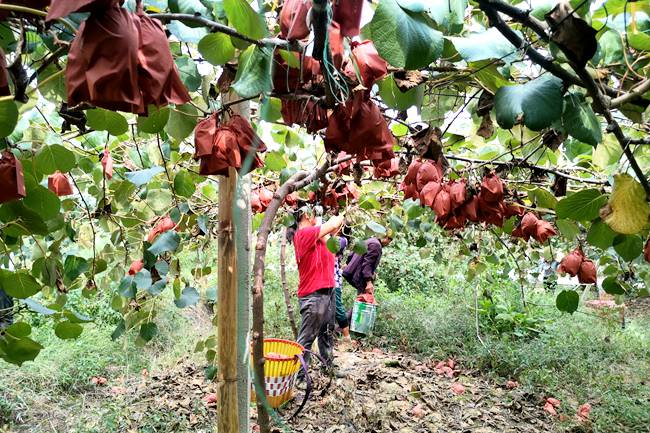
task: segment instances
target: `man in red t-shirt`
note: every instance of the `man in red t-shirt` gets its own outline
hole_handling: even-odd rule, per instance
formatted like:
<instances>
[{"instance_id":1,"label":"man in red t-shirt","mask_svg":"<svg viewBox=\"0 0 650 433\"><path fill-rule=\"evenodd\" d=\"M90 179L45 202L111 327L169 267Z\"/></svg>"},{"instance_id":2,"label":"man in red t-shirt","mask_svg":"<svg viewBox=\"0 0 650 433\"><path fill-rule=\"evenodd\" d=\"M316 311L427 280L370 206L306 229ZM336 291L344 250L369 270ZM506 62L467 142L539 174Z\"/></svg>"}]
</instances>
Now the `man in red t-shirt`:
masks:
<instances>
[{"instance_id":1,"label":"man in red t-shirt","mask_svg":"<svg viewBox=\"0 0 650 433\"><path fill-rule=\"evenodd\" d=\"M299 278L298 294L302 321L297 342L307 350L311 350L314 340L318 338L319 353L331 367L333 359L333 321L335 304L334 279L334 255L327 249L326 242L328 236L336 233L341 227L344 221L343 216L334 216L322 225L318 225L314 214L310 209L303 208L297 212L298 229L293 238L296 260L298 266ZM304 359L310 360L307 352Z\"/></svg>"}]
</instances>

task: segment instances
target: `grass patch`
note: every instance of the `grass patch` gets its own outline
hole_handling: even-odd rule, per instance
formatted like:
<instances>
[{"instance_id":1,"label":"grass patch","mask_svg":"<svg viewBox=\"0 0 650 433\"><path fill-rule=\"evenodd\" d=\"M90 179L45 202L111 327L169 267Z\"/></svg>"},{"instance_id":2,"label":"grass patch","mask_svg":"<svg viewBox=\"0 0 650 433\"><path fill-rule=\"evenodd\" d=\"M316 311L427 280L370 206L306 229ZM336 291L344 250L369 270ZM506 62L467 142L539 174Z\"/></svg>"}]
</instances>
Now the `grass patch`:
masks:
<instances>
[{"instance_id":1,"label":"grass patch","mask_svg":"<svg viewBox=\"0 0 650 433\"><path fill-rule=\"evenodd\" d=\"M165 431L171 421L169 413L149 413L137 420L129 420L132 412L124 399L101 399L96 402L98 390L91 382L91 376L101 376L108 379L108 386L121 386L132 377L140 375L143 369L153 372L166 369L175 364L180 358L193 356L193 349L200 332L188 317L172 305L160 313L158 322L160 330L158 337L143 348L136 347L134 335L124 336L114 342L109 338L114 328L112 323L87 323L80 337L74 340L59 340L49 325L34 326L32 338L40 342L44 347L35 362L28 362L19 367L3 363L0 378L0 431L38 432L50 431L89 432L127 431L130 424L143 425L142 431Z\"/></svg>"}]
</instances>

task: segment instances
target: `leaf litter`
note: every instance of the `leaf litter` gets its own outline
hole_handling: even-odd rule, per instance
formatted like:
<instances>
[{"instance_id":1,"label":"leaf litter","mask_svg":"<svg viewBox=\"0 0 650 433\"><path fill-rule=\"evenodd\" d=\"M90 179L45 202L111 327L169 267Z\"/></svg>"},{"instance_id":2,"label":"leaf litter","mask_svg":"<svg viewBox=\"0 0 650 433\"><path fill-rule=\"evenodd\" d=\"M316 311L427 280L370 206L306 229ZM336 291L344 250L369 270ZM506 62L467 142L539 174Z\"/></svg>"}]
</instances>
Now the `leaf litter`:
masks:
<instances>
[{"instance_id":1,"label":"leaf litter","mask_svg":"<svg viewBox=\"0 0 650 433\"><path fill-rule=\"evenodd\" d=\"M335 361L346 377L334 380L325 395L315 392L303 411L289 426L295 432L314 432L337 433L370 432L431 433L438 432L510 432L527 433L552 431L551 419L543 412L543 398L518 388L508 389L481 376L479 372L465 370L452 359L441 361L417 361L409 355L372 350L344 352L337 353ZM281 410L285 414L291 413L303 398L300 390L294 401ZM321 377L316 380L317 386L321 386L325 379Z\"/></svg>"},{"instance_id":2,"label":"leaf litter","mask_svg":"<svg viewBox=\"0 0 650 433\"><path fill-rule=\"evenodd\" d=\"M314 375L315 390L305 408L297 418L286 424L290 431L303 433L320 432L328 433L385 432L413 433L460 432L491 433L534 433L551 431L554 420L544 410L545 398L518 388L509 389L507 383L499 384L487 379L477 371L467 370L453 360L415 360L411 355L358 348L348 352L336 352L336 363L347 377L332 379L320 373ZM175 368L161 372L151 372L112 386L96 389L108 399L124 398L129 404L131 421L136 422L147 413L165 411L197 428L214 424L217 416L217 384L205 378L204 368L184 359ZM302 400L304 391L297 389L295 399L279 410L281 415L288 417ZM255 427L255 408L251 405L251 427ZM284 431L275 427L274 432Z\"/></svg>"}]
</instances>

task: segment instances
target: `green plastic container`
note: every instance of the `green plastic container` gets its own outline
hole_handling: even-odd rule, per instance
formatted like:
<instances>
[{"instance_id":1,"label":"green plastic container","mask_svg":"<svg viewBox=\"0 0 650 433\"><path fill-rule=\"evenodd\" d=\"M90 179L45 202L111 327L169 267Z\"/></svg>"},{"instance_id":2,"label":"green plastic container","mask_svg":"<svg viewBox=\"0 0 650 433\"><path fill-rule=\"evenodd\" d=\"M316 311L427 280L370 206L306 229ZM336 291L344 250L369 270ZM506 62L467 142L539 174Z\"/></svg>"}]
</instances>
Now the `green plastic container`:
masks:
<instances>
[{"instance_id":1,"label":"green plastic container","mask_svg":"<svg viewBox=\"0 0 650 433\"><path fill-rule=\"evenodd\" d=\"M372 333L376 317L377 306L372 304L364 303L359 301L355 301L352 313L351 331L362 334L369 335Z\"/></svg>"}]
</instances>

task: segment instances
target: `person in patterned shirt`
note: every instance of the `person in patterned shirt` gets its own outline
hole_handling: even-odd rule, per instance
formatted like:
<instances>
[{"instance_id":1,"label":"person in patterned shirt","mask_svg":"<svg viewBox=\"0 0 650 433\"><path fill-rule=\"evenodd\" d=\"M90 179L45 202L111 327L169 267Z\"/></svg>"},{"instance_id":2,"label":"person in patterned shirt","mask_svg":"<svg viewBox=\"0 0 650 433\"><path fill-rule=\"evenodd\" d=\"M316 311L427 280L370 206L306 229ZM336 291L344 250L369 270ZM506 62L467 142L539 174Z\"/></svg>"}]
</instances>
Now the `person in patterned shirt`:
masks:
<instances>
[{"instance_id":1,"label":"person in patterned shirt","mask_svg":"<svg viewBox=\"0 0 650 433\"><path fill-rule=\"evenodd\" d=\"M340 235L339 240L339 250L336 255L335 260L335 301L336 299L335 318L336 324L340 328L344 343L350 343L351 341L348 316L347 312L343 305L342 296L343 279L342 272L342 261L345 250L348 244L348 240L344 237Z\"/></svg>"}]
</instances>

